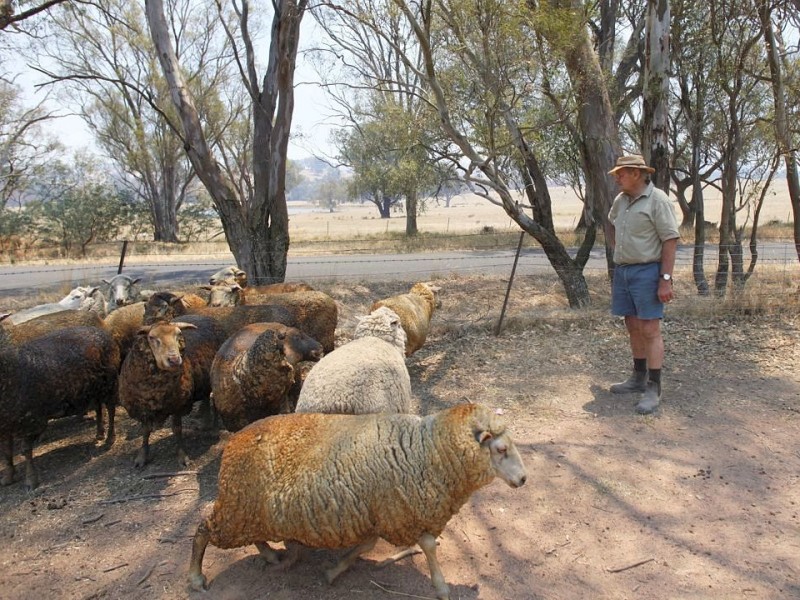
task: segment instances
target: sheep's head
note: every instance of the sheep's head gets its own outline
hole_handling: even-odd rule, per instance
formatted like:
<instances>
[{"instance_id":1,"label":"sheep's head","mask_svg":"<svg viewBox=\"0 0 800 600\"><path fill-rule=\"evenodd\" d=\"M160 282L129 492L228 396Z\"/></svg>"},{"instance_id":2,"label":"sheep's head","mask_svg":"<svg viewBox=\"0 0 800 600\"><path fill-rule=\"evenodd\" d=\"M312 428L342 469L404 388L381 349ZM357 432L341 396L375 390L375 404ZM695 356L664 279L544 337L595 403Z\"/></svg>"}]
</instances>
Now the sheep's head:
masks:
<instances>
[{"instance_id":1,"label":"sheep's head","mask_svg":"<svg viewBox=\"0 0 800 600\"><path fill-rule=\"evenodd\" d=\"M176 322L171 323L165 322L159 322L153 325L143 326L137 331L138 335L146 335L148 344L159 369L167 371L173 371L179 369L183 363L182 355L185 347L185 340L182 333L183 329L196 329L195 324Z\"/></svg>"},{"instance_id":2,"label":"sheep's head","mask_svg":"<svg viewBox=\"0 0 800 600\"><path fill-rule=\"evenodd\" d=\"M209 289L209 295L208 306L216 307L242 305L243 295L244 291L240 285L235 284L221 284L209 286L204 286L204 289Z\"/></svg>"},{"instance_id":3,"label":"sheep's head","mask_svg":"<svg viewBox=\"0 0 800 600\"><path fill-rule=\"evenodd\" d=\"M231 285L236 284L242 287L247 287L247 276L246 272L234 266L229 266L218 271L210 277L209 282L212 286L223 284Z\"/></svg>"},{"instance_id":4,"label":"sheep's head","mask_svg":"<svg viewBox=\"0 0 800 600\"><path fill-rule=\"evenodd\" d=\"M118 274L109 281L102 280L108 287L107 306L109 312L119 307L137 302L139 293L135 286L139 283L140 278L134 279L126 275Z\"/></svg>"},{"instance_id":5,"label":"sheep's head","mask_svg":"<svg viewBox=\"0 0 800 600\"><path fill-rule=\"evenodd\" d=\"M499 477L510 486L516 488L521 487L527 479L527 473L519 453L511 438L501 417L493 413L486 407L475 404L475 422L473 428L476 441L484 448L489 449L491 465L495 475Z\"/></svg>"},{"instance_id":6,"label":"sheep's head","mask_svg":"<svg viewBox=\"0 0 800 600\"><path fill-rule=\"evenodd\" d=\"M404 352L407 338L406 333L402 326L400 318L394 311L387 307L381 306L359 320L354 333L354 339L370 336L379 338L393 345Z\"/></svg>"},{"instance_id":7,"label":"sheep's head","mask_svg":"<svg viewBox=\"0 0 800 600\"><path fill-rule=\"evenodd\" d=\"M181 296L168 292L157 292L152 294L145 304L144 321L146 323L151 324L157 321L168 321L176 317L183 315L186 311L181 301Z\"/></svg>"}]
</instances>

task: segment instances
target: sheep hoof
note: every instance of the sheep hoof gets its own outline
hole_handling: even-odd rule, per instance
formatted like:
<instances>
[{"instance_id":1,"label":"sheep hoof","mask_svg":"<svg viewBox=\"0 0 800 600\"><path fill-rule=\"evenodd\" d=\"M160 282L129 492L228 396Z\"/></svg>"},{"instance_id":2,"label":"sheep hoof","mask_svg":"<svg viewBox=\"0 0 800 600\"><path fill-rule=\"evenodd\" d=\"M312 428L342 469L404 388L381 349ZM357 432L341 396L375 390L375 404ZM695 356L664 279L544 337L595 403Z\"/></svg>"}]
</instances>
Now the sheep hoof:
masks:
<instances>
[{"instance_id":1,"label":"sheep hoof","mask_svg":"<svg viewBox=\"0 0 800 600\"><path fill-rule=\"evenodd\" d=\"M192 590L201 592L208 589L208 583L206 577L201 573L194 573L189 575L189 583Z\"/></svg>"},{"instance_id":2,"label":"sheep hoof","mask_svg":"<svg viewBox=\"0 0 800 600\"><path fill-rule=\"evenodd\" d=\"M141 450L137 455L134 461L134 468L143 468L147 463L147 455Z\"/></svg>"}]
</instances>

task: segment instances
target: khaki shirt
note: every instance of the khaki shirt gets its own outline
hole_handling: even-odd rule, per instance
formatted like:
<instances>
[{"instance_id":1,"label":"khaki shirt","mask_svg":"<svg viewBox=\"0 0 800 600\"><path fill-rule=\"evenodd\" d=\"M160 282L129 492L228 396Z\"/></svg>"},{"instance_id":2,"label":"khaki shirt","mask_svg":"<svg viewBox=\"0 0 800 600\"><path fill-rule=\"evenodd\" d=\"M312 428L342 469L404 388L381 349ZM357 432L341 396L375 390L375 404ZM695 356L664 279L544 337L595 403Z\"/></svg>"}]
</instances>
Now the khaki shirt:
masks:
<instances>
[{"instance_id":1,"label":"khaki shirt","mask_svg":"<svg viewBox=\"0 0 800 600\"><path fill-rule=\"evenodd\" d=\"M625 192L621 193L615 198L608 216L615 229L615 244L613 260L617 264L640 264L661 261L662 242L680 237L677 221L668 197L661 189L655 187L651 181L646 187L643 193L632 200Z\"/></svg>"}]
</instances>

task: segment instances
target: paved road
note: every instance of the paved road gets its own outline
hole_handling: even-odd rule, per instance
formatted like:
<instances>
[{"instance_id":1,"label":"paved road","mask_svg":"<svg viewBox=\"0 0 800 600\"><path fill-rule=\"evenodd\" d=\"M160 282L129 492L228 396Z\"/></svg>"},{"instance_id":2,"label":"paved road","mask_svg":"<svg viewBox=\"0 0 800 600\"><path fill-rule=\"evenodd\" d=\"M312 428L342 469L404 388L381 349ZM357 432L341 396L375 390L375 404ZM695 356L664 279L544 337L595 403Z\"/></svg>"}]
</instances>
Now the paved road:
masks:
<instances>
[{"instance_id":1,"label":"paved road","mask_svg":"<svg viewBox=\"0 0 800 600\"><path fill-rule=\"evenodd\" d=\"M353 281L383 279L410 281L451 275L484 273L509 274L513 264L515 249L508 250L441 252L414 254L372 254L289 257L286 280L322 281L335 280ZM69 288L84 284L95 284L116 274L118 263L111 261L105 264L91 265L12 265L0 266L0 298L5 295L34 294L38 292ZM233 262L229 257L165 262L144 262L131 256L126 263L123 272L142 279L141 287L166 287L166 284L185 285L206 283L210 274ZM793 243L768 243L759 246L759 265L798 265ZM523 249L517 268L518 276L552 271L551 266L540 248ZM585 272L601 272L605 270L605 257L603 248L593 250ZM677 260L678 268L691 266L693 247L683 245L679 250ZM708 246L706 250L706 269L713 269L716 264L716 247ZM745 257L749 262L749 251Z\"/></svg>"}]
</instances>

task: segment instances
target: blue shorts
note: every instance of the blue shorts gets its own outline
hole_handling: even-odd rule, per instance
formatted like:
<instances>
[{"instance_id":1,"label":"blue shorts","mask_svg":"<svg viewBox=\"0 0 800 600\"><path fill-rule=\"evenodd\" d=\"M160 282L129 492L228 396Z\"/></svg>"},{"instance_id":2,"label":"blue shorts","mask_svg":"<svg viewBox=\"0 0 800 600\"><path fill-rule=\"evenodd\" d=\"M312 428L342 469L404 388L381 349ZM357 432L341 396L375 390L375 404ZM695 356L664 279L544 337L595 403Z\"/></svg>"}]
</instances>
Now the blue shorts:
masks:
<instances>
[{"instance_id":1,"label":"blue shorts","mask_svg":"<svg viewBox=\"0 0 800 600\"><path fill-rule=\"evenodd\" d=\"M612 290L612 314L616 316L634 316L640 319L662 319L664 315L664 304L658 299L658 290L660 271L660 263L646 263L643 264L619 265L615 266Z\"/></svg>"}]
</instances>

